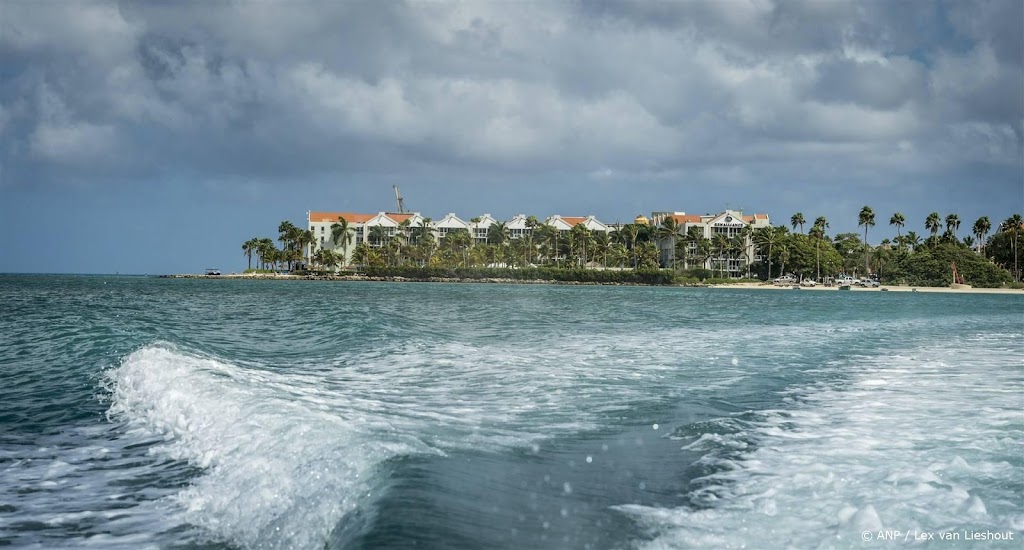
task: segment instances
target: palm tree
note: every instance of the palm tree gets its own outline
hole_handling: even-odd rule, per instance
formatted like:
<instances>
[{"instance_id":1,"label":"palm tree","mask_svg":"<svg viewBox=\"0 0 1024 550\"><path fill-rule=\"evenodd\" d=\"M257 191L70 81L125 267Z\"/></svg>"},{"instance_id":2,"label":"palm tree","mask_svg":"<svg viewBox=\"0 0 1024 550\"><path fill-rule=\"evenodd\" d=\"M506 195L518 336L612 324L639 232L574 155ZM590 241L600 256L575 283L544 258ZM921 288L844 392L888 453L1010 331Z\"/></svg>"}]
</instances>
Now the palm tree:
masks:
<instances>
[{"instance_id":1,"label":"palm tree","mask_svg":"<svg viewBox=\"0 0 1024 550\"><path fill-rule=\"evenodd\" d=\"M816 281L820 282L821 279L820 274L820 245L821 241L824 237L824 228L827 224L827 221L820 225L816 221L809 232L809 237L813 239L815 243L816 259ZM824 218L819 218L820 220Z\"/></svg>"},{"instance_id":2,"label":"palm tree","mask_svg":"<svg viewBox=\"0 0 1024 550\"><path fill-rule=\"evenodd\" d=\"M875 225L875 215L869 206L864 206L859 214L859 226L864 226L865 235L864 239L865 253L865 276L870 272L869 262L870 248L868 244L867 236L868 228Z\"/></svg>"},{"instance_id":3,"label":"palm tree","mask_svg":"<svg viewBox=\"0 0 1024 550\"><path fill-rule=\"evenodd\" d=\"M895 212L890 219L889 224L897 227L897 238L901 237L900 236L900 232L901 228L905 225L906 220L903 214L899 212Z\"/></svg>"},{"instance_id":4,"label":"palm tree","mask_svg":"<svg viewBox=\"0 0 1024 550\"><path fill-rule=\"evenodd\" d=\"M909 246L910 246L911 250L915 250L921 243L921 238L913 231L908 231L907 235L903 237L904 243Z\"/></svg>"},{"instance_id":5,"label":"palm tree","mask_svg":"<svg viewBox=\"0 0 1024 550\"><path fill-rule=\"evenodd\" d=\"M803 227L805 223L804 217L802 213L798 212L791 217L791 225L794 231L799 225L800 229L800 232L803 233Z\"/></svg>"},{"instance_id":6,"label":"palm tree","mask_svg":"<svg viewBox=\"0 0 1024 550\"><path fill-rule=\"evenodd\" d=\"M372 262L373 257L375 253L366 242L357 244L354 250L352 259L355 264L361 267L364 267Z\"/></svg>"},{"instance_id":7,"label":"palm tree","mask_svg":"<svg viewBox=\"0 0 1024 550\"><path fill-rule=\"evenodd\" d=\"M960 224L959 218L957 214L948 214L945 220L947 231L951 232L952 239L955 243L956 237L956 232L959 228Z\"/></svg>"},{"instance_id":8,"label":"palm tree","mask_svg":"<svg viewBox=\"0 0 1024 550\"><path fill-rule=\"evenodd\" d=\"M749 271L748 247L746 245L746 236L741 233L735 235L730 239L729 248L731 255L738 256L742 255Z\"/></svg>"},{"instance_id":9,"label":"palm tree","mask_svg":"<svg viewBox=\"0 0 1024 550\"><path fill-rule=\"evenodd\" d=\"M629 224L623 227L624 234L627 240L632 253L633 263L633 267L636 268L638 263L636 247L639 234L639 227L635 224Z\"/></svg>"},{"instance_id":10,"label":"palm tree","mask_svg":"<svg viewBox=\"0 0 1024 550\"><path fill-rule=\"evenodd\" d=\"M492 253L492 263L497 263L497 257L501 252L508 240L508 231L505 223L501 222L496 222L489 226L487 231L486 242L494 246Z\"/></svg>"},{"instance_id":11,"label":"palm tree","mask_svg":"<svg viewBox=\"0 0 1024 550\"><path fill-rule=\"evenodd\" d=\"M1011 245L1014 257L1014 275L1015 281L1020 282L1020 273L1018 265L1018 247L1017 245L1018 237L1021 231L1024 220L1020 214L1016 214L1006 219L1001 226L1002 231L1010 233L1011 241Z\"/></svg>"},{"instance_id":12,"label":"palm tree","mask_svg":"<svg viewBox=\"0 0 1024 550\"><path fill-rule=\"evenodd\" d=\"M527 233L529 241L529 245L527 249L527 264L531 263L533 255L535 251L534 244L534 232L537 227L541 225L540 221L534 216L532 215L527 217L525 224L528 230Z\"/></svg>"},{"instance_id":13,"label":"palm tree","mask_svg":"<svg viewBox=\"0 0 1024 550\"><path fill-rule=\"evenodd\" d=\"M772 257L773 247L781 238L783 234L780 229L784 230L784 227L775 227L769 226L756 229L754 233L754 238L755 242L762 250L767 249L768 267L767 278L770 282L772 271Z\"/></svg>"},{"instance_id":14,"label":"palm tree","mask_svg":"<svg viewBox=\"0 0 1024 550\"><path fill-rule=\"evenodd\" d=\"M608 233L604 231L594 231L593 246L594 257L602 257L602 267L607 267L609 247L611 243Z\"/></svg>"},{"instance_id":15,"label":"palm tree","mask_svg":"<svg viewBox=\"0 0 1024 550\"><path fill-rule=\"evenodd\" d=\"M708 261L712 254L713 250L712 240L701 236L696 243L696 254L701 263L702 268L706 268Z\"/></svg>"},{"instance_id":16,"label":"palm tree","mask_svg":"<svg viewBox=\"0 0 1024 550\"><path fill-rule=\"evenodd\" d=\"M543 251L545 260L549 263L557 261L557 244L558 231L553 227L547 224L541 224L536 229L537 239Z\"/></svg>"},{"instance_id":17,"label":"palm tree","mask_svg":"<svg viewBox=\"0 0 1024 550\"><path fill-rule=\"evenodd\" d=\"M973 232L977 240L979 247L979 253L984 255L985 238L991 229L991 223L987 216L982 216L973 224Z\"/></svg>"},{"instance_id":18,"label":"palm tree","mask_svg":"<svg viewBox=\"0 0 1024 550\"><path fill-rule=\"evenodd\" d=\"M618 267L622 268L629 259L629 254L624 244L617 242L609 245L609 256L612 264Z\"/></svg>"},{"instance_id":19,"label":"palm tree","mask_svg":"<svg viewBox=\"0 0 1024 550\"><path fill-rule=\"evenodd\" d=\"M272 239L268 238L262 238L258 240L257 247L257 253L259 257L260 263L264 269L270 261L273 252L276 248Z\"/></svg>"},{"instance_id":20,"label":"palm tree","mask_svg":"<svg viewBox=\"0 0 1024 550\"><path fill-rule=\"evenodd\" d=\"M933 212L928 215L925 222L925 226L931 233L933 240L936 236L941 226L941 220L940 216L937 212Z\"/></svg>"},{"instance_id":21,"label":"palm tree","mask_svg":"<svg viewBox=\"0 0 1024 550\"><path fill-rule=\"evenodd\" d=\"M680 227L675 219L671 215L666 216L656 233L659 240L669 240L670 244L670 259L668 267L675 269L675 250L676 240Z\"/></svg>"},{"instance_id":22,"label":"palm tree","mask_svg":"<svg viewBox=\"0 0 1024 550\"><path fill-rule=\"evenodd\" d=\"M381 248L390 238L387 228L381 225L371 226L368 236L368 240L373 247L377 248Z\"/></svg>"},{"instance_id":23,"label":"palm tree","mask_svg":"<svg viewBox=\"0 0 1024 550\"><path fill-rule=\"evenodd\" d=\"M352 241L353 236L350 232L349 224L345 218L339 216L337 222L331 225L331 237L336 246L340 245L342 250L341 259L342 264L346 263L347 255L347 247Z\"/></svg>"},{"instance_id":24,"label":"palm tree","mask_svg":"<svg viewBox=\"0 0 1024 550\"><path fill-rule=\"evenodd\" d=\"M588 254L589 246L593 239L592 232L583 224L581 223L574 226L569 233L571 240L570 250L574 245L577 249L577 255L580 267L585 267L588 261Z\"/></svg>"},{"instance_id":25,"label":"palm tree","mask_svg":"<svg viewBox=\"0 0 1024 550\"><path fill-rule=\"evenodd\" d=\"M259 242L257 238L251 238L242 245L243 254L247 257L248 262L248 266L247 270L252 270L251 262L252 258L252 254L257 251Z\"/></svg>"},{"instance_id":26,"label":"palm tree","mask_svg":"<svg viewBox=\"0 0 1024 550\"><path fill-rule=\"evenodd\" d=\"M635 269L648 268L657 267L660 254L656 245L650 242L644 242L633 252L639 260Z\"/></svg>"},{"instance_id":27,"label":"palm tree","mask_svg":"<svg viewBox=\"0 0 1024 550\"><path fill-rule=\"evenodd\" d=\"M289 221L281 221L278 228L279 236L278 240L282 243L282 250L286 253L292 249L297 236L298 228ZM289 272L291 269L290 258L286 260L289 264Z\"/></svg>"},{"instance_id":28,"label":"palm tree","mask_svg":"<svg viewBox=\"0 0 1024 550\"><path fill-rule=\"evenodd\" d=\"M714 235L712 239L713 246L718 250L718 254L717 261L718 263L720 276L724 279L725 275L724 274L723 261L726 249L729 245L729 239L723 234L719 233Z\"/></svg>"},{"instance_id":29,"label":"palm tree","mask_svg":"<svg viewBox=\"0 0 1024 550\"><path fill-rule=\"evenodd\" d=\"M780 276L785 276L785 262L789 259L790 255L789 248L787 245L785 240L779 243L779 251L778 255L781 263L780 268Z\"/></svg>"},{"instance_id":30,"label":"palm tree","mask_svg":"<svg viewBox=\"0 0 1024 550\"><path fill-rule=\"evenodd\" d=\"M698 245L704 237L704 228L696 226L692 226L688 228L684 239L687 244L688 248L692 247L695 252ZM684 260L684 267L688 267L685 258ZM702 267L704 267L702 263Z\"/></svg>"}]
</instances>

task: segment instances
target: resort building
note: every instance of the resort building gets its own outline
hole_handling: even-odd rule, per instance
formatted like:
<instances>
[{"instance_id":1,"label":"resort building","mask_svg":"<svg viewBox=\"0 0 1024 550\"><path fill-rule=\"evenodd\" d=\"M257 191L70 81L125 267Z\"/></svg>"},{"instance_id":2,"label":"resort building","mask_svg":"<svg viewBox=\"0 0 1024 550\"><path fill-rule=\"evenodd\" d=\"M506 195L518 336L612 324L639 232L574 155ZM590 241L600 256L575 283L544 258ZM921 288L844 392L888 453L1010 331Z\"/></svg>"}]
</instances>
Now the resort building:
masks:
<instances>
[{"instance_id":1,"label":"resort building","mask_svg":"<svg viewBox=\"0 0 1024 550\"><path fill-rule=\"evenodd\" d=\"M486 243L488 232L491 226L499 222L489 214L486 213L481 216L470 219L470 232L473 238L475 244Z\"/></svg>"},{"instance_id":2,"label":"resort building","mask_svg":"<svg viewBox=\"0 0 1024 550\"><path fill-rule=\"evenodd\" d=\"M675 263L676 267L689 268L701 267L715 271L722 271L729 277L742 277L746 272L747 266L762 260L756 253L756 249L752 237L753 230L771 225L767 214L744 215L742 211L728 210L717 214L694 215L683 212L652 212L651 224L656 227L662 226L666 219L671 218L677 223L677 237L659 237L658 242L662 266L673 266L673 252L680 242L685 243L685 254L675 254L683 264ZM730 246L723 250L712 245L709 252L705 247L706 258L704 257L698 242L689 238L692 228L696 228L695 233L715 244L717 235L722 235L732 243L737 237L743 241L739 247Z\"/></svg>"},{"instance_id":3,"label":"resort building","mask_svg":"<svg viewBox=\"0 0 1024 550\"><path fill-rule=\"evenodd\" d=\"M426 226L438 242L451 232L457 230L467 230L476 245L486 243L489 229L500 222L490 214L486 213L466 221L451 212L435 222L417 212L407 213L379 212L375 214L366 214L346 212L325 212L311 211L307 213L308 228L314 235L314 241L305 252L308 256L323 248L327 248L343 255L342 265L350 265L355 247L363 243L375 248L383 247L390 240L401 234L414 243L419 229ZM539 223L555 227L560 233L569 232L577 225L582 224L591 231L609 232L612 228L591 216L569 217L554 215ZM529 237L533 230L526 215L520 214L503 223L509 240ZM350 236L348 242L343 244L343 239L334 240L334 227L340 218L347 222Z\"/></svg>"},{"instance_id":4,"label":"resort building","mask_svg":"<svg viewBox=\"0 0 1024 550\"><path fill-rule=\"evenodd\" d=\"M578 217L565 217L557 215L553 215L545 220L544 224L551 226L561 232L567 232L572 230L576 225L581 224L591 231L600 231L606 233L610 231L609 226L597 220L594 216Z\"/></svg>"},{"instance_id":5,"label":"resort building","mask_svg":"<svg viewBox=\"0 0 1024 550\"><path fill-rule=\"evenodd\" d=\"M475 245L486 243L491 227L502 224L509 240L530 238L537 225L546 225L558 231L559 241L569 242L569 232L581 225L593 233L610 233L621 228L623 224L605 224L593 216L572 216L552 215L541 221L520 213L503 223L486 213L467 221L451 212L435 221L416 212L379 212L374 214L311 211L307 213L308 227L315 237L305 253L310 256L323 247L342 255L342 265L351 265L355 248L361 244L380 249L400 235L406 243L415 244L423 231L428 231L439 244L452 231L466 230ZM632 220L634 224L649 226L654 232L670 217L677 223L676 237L660 236L657 240L661 264L666 267L689 268L700 267L723 272L726 276L739 277L745 273L748 265L760 261L751 237L753 229L771 226L766 214L744 215L741 211L727 210L718 214L693 215L682 212L653 212L649 219L641 215ZM727 248L703 245L690 238L694 233L714 243L718 234L731 241ZM335 239L335 226L340 227L339 218L347 222L349 237ZM678 243L684 243L684 249L673 256L673 250L679 250ZM739 247L736 242L737 237L743 240Z\"/></svg>"},{"instance_id":6,"label":"resort building","mask_svg":"<svg viewBox=\"0 0 1024 550\"><path fill-rule=\"evenodd\" d=\"M470 224L467 222L461 219L453 213L448 213L446 216L432 224L435 229L435 235L438 240L443 239L450 232L458 230L464 230L470 233Z\"/></svg>"}]
</instances>

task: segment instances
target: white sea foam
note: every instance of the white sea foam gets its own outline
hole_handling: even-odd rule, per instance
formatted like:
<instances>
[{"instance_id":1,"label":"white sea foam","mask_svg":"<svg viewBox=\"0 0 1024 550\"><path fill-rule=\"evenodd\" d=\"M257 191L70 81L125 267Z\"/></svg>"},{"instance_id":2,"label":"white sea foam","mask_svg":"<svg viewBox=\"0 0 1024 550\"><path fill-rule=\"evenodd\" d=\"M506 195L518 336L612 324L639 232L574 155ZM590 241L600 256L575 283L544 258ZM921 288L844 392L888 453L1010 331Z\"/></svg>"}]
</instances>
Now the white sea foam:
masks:
<instances>
[{"instance_id":1,"label":"white sea foam","mask_svg":"<svg viewBox=\"0 0 1024 550\"><path fill-rule=\"evenodd\" d=\"M251 548L310 548L322 543L339 519L352 510L369 487L367 478L374 465L395 454L426 450L426 446L409 437L369 437L359 419L335 410L326 410L314 386L305 385L302 379L249 369L241 369L220 361L195 356L164 346L149 346L134 353L110 374L113 392L110 415L128 419L133 430L162 437L163 442L151 448L151 452L187 462L204 470L191 486L173 497L187 522L206 528L212 535Z\"/></svg>"},{"instance_id":2,"label":"white sea foam","mask_svg":"<svg viewBox=\"0 0 1024 550\"><path fill-rule=\"evenodd\" d=\"M833 368L850 372L850 380L791 391L793 409L761 412L742 421L726 418L723 422L744 427L736 433L706 434L687 444L688 449L709 452L702 460L715 466L716 472L694 482L693 505L672 509L627 505L615 507L635 518L653 537L637 544L642 548L861 548L865 530L874 537L882 530L941 533L969 530L1012 531L1019 542L1024 525L1019 499L1024 482L1020 456L1024 455L1024 422L1021 363L1022 334L1002 334L1003 346L979 345L970 338L952 338L945 344L913 350L912 354L866 357Z\"/></svg>"},{"instance_id":3,"label":"white sea foam","mask_svg":"<svg viewBox=\"0 0 1024 550\"><path fill-rule=\"evenodd\" d=\"M631 404L662 398L658 388L666 372L674 368L672 352L647 353L648 363L639 365L630 359L649 346L649 338L612 341L580 338L574 344L548 350L543 344L479 347L456 343L429 345L409 341L396 348L343 356L334 365L305 365L275 371L250 365L243 367L164 344L144 346L108 372L112 419L127 421L129 438L160 441L149 449L152 455L183 461L203 470L187 488L170 497L178 521L200 526L215 537L249 548L308 548L324 543L333 527L372 491L375 468L390 457L420 453L443 453L452 448L485 449L530 448L545 438L599 428L610 412L620 412ZM604 352L621 360L599 359Z\"/></svg>"}]
</instances>

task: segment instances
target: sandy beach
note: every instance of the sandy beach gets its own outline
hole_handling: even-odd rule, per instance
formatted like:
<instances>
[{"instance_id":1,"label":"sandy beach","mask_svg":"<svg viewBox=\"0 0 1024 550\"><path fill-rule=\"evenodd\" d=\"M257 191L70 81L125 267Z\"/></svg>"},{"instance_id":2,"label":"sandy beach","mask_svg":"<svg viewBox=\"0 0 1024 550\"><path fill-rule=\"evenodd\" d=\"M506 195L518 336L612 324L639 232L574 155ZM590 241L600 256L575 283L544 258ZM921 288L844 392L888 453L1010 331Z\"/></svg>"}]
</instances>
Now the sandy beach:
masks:
<instances>
[{"instance_id":1,"label":"sandy beach","mask_svg":"<svg viewBox=\"0 0 1024 550\"><path fill-rule=\"evenodd\" d=\"M947 287L920 287L889 285L882 285L881 287L875 288L852 287L848 292L879 292L883 291L904 292L947 293L964 294L1024 294L1024 290L1004 288L965 288L955 289ZM792 286L778 286L766 283L737 283L731 284L713 285L713 288L722 288L768 290L778 290L793 291ZM818 285L814 287L800 287L800 291L839 291L839 287Z\"/></svg>"}]
</instances>

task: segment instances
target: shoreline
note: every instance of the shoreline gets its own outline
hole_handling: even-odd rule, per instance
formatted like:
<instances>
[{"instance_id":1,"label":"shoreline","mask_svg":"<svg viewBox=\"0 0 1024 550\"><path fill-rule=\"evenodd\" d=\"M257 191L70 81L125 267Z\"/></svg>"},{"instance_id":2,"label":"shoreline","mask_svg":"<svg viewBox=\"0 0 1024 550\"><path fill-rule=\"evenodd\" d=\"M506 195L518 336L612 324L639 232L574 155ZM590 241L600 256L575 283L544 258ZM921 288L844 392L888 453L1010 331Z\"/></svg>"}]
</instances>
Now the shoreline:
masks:
<instances>
[{"instance_id":1,"label":"shoreline","mask_svg":"<svg viewBox=\"0 0 1024 550\"><path fill-rule=\"evenodd\" d=\"M239 273L217 275L191 274L158 275L157 278L183 279L231 279L358 282L400 282L451 283L504 284L545 284L575 286L659 286L685 288L706 288L756 290L794 290L792 286L778 286L768 283L749 283L670 285L652 285L640 283L615 283L564 281L540 279L482 278L408 278L396 276L376 277L361 275L303 275L256 273L251 274ZM1024 289L996 288L960 288L890 285L883 285L877 288L865 288L855 287L843 292L878 292L882 291L965 294L1024 294ZM814 286L816 287L799 287L800 291L839 291L839 287Z\"/></svg>"}]
</instances>

